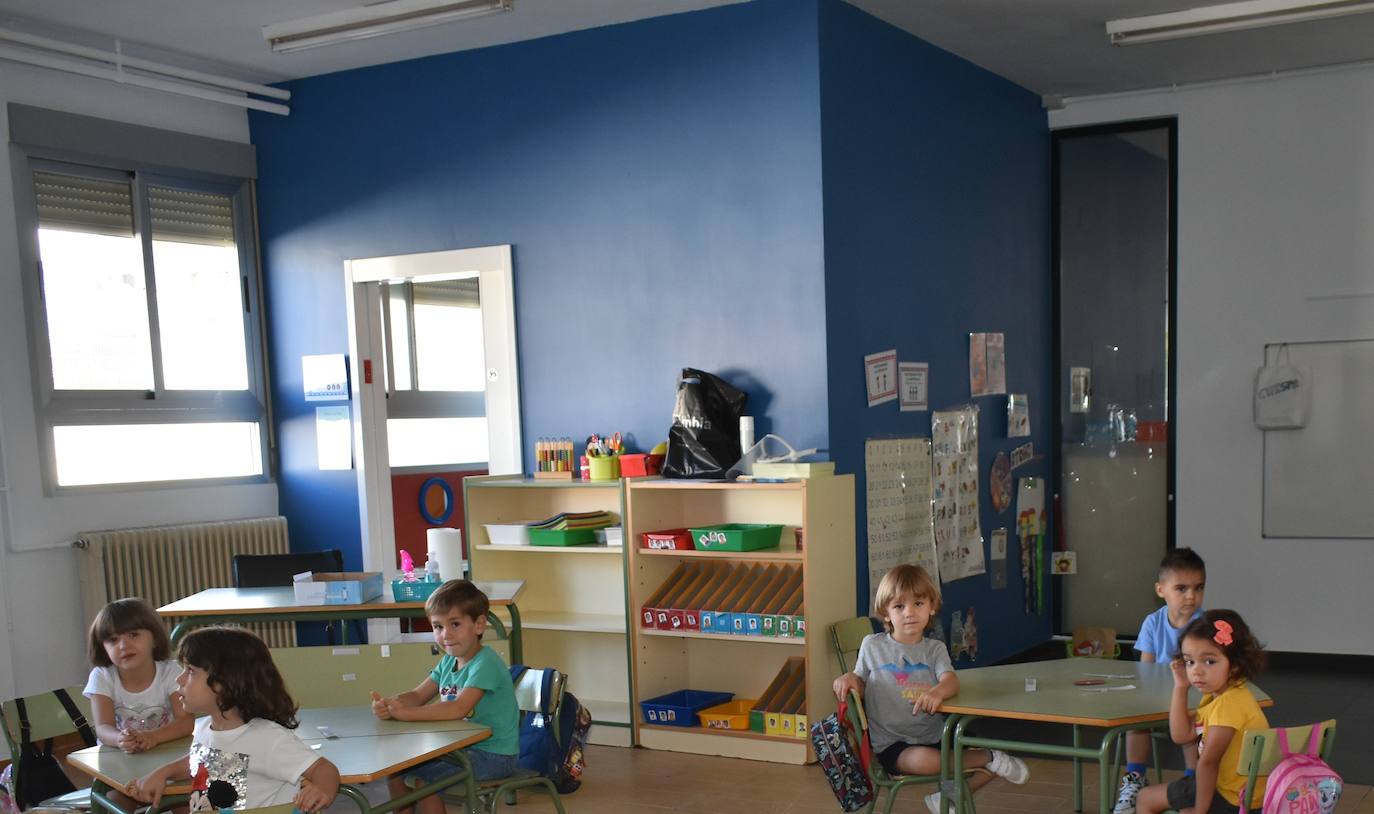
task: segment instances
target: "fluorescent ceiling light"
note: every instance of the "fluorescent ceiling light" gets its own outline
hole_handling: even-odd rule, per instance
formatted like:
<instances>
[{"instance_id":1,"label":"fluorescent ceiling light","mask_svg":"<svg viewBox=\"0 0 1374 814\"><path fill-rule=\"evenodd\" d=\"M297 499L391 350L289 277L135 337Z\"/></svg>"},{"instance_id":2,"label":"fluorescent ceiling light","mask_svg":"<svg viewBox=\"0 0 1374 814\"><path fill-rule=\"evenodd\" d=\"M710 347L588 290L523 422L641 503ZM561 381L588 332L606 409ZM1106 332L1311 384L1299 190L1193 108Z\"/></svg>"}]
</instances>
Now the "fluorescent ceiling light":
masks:
<instances>
[{"instance_id":1,"label":"fluorescent ceiling light","mask_svg":"<svg viewBox=\"0 0 1374 814\"><path fill-rule=\"evenodd\" d=\"M1110 42L1115 45L1129 45L1189 37L1374 12L1374 0L1245 0L1182 11L1106 22L1106 30Z\"/></svg>"},{"instance_id":2,"label":"fluorescent ceiling light","mask_svg":"<svg viewBox=\"0 0 1374 814\"><path fill-rule=\"evenodd\" d=\"M286 52L367 38L442 24L456 20L512 10L514 0L388 0L378 3L298 20L272 24L262 27L262 34L275 52Z\"/></svg>"}]
</instances>

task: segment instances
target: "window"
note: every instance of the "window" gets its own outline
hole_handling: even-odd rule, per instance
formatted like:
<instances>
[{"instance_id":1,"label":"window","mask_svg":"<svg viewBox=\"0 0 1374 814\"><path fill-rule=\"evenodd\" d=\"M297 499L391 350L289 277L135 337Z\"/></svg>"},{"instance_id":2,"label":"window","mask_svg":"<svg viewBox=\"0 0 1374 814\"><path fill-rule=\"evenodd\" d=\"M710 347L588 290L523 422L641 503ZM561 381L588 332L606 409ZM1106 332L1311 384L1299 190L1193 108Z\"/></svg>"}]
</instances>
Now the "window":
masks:
<instances>
[{"instance_id":1,"label":"window","mask_svg":"<svg viewBox=\"0 0 1374 814\"><path fill-rule=\"evenodd\" d=\"M35 268L30 310L40 425L47 448L49 486L57 488L263 478L266 473L266 416L255 262L248 227L248 181L193 174L183 177L142 170L61 163L31 156L27 166L31 177Z\"/></svg>"},{"instance_id":2,"label":"window","mask_svg":"<svg viewBox=\"0 0 1374 814\"><path fill-rule=\"evenodd\" d=\"M485 464L489 456L488 426L485 411L486 372L482 313L477 272L455 274L446 279L392 280L381 284L382 316L386 331L388 402L387 427L390 465L396 467Z\"/></svg>"}]
</instances>

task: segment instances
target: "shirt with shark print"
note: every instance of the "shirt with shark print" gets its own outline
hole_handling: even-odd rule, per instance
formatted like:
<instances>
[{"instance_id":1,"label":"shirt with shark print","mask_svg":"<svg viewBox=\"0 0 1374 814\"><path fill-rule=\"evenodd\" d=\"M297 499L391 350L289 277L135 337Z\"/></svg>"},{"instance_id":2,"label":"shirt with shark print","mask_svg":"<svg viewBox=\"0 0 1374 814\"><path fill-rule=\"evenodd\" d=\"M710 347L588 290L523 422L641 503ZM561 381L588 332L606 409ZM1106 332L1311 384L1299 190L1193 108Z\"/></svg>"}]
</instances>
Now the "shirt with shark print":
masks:
<instances>
[{"instance_id":1,"label":"shirt with shark print","mask_svg":"<svg viewBox=\"0 0 1374 814\"><path fill-rule=\"evenodd\" d=\"M915 700L921 693L937 684L941 676L954 670L945 644L937 639L925 638L914 644L900 644L885 632L867 636L862 642L854 671L865 682L864 705L869 723L872 746L878 752L897 742L919 745L933 745L940 741L944 719L942 714L933 714L920 711L913 712Z\"/></svg>"}]
</instances>

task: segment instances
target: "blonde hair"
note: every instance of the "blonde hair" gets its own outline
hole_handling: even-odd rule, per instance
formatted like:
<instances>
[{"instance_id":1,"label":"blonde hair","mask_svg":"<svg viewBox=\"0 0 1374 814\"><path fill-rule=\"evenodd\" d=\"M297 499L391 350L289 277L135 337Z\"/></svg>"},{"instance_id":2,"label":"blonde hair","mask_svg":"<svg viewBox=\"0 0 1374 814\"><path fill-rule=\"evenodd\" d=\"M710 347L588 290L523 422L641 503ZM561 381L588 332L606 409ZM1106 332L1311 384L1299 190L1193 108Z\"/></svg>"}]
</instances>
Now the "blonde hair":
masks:
<instances>
[{"instance_id":1,"label":"blonde hair","mask_svg":"<svg viewBox=\"0 0 1374 814\"><path fill-rule=\"evenodd\" d=\"M873 615L881 619L887 632L892 634L892 627L887 618L887 609L899 594L908 593L914 597L927 599L931 606L931 617L933 621L942 608L942 600L939 587L925 570L920 565L904 564L893 568L886 573L881 580L874 599Z\"/></svg>"}]
</instances>

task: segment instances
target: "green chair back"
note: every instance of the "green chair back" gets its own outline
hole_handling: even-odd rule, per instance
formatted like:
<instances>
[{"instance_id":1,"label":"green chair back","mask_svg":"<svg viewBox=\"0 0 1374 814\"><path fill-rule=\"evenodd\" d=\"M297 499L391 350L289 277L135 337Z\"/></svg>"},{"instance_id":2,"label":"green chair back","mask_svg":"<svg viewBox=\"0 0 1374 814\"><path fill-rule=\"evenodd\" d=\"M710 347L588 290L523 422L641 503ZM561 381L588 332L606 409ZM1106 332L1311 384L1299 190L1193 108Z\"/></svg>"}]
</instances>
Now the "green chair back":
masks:
<instances>
[{"instance_id":1,"label":"green chair back","mask_svg":"<svg viewBox=\"0 0 1374 814\"><path fill-rule=\"evenodd\" d=\"M52 692L45 692L36 695L23 698L31 728L31 737L35 742L75 732L76 728L62 704ZM20 726L17 705L13 699L0 704L0 713L3 717L5 738L11 754L17 753L20 736ZM89 721L92 713L89 699L82 695L82 687L68 687L66 690L79 710Z\"/></svg>"},{"instance_id":2,"label":"green chair back","mask_svg":"<svg viewBox=\"0 0 1374 814\"><path fill-rule=\"evenodd\" d=\"M1264 730L1247 730L1242 735L1244 741L1237 772L1248 779L1245 787L1247 796L1256 797L1251 791L1257 787L1257 777L1268 775L1283 757L1278 740L1278 729L1271 728ZM1330 719L1316 724L1284 728L1290 752L1301 752L1306 750L1314 727L1321 727L1319 754L1324 761L1330 762L1330 756L1334 745L1336 720ZM1252 799L1252 808L1259 805L1263 800Z\"/></svg>"},{"instance_id":3,"label":"green chair back","mask_svg":"<svg viewBox=\"0 0 1374 814\"><path fill-rule=\"evenodd\" d=\"M372 690L388 696L414 689L430 672L441 658L429 643L398 643L386 645L353 645L337 647L320 646L272 648L272 657L296 703L303 708L348 706L367 703Z\"/></svg>"},{"instance_id":4,"label":"green chair back","mask_svg":"<svg viewBox=\"0 0 1374 814\"><path fill-rule=\"evenodd\" d=\"M865 636L881 631L881 623L870 617L864 616L844 620L832 624L830 631L833 645L841 673L849 672L855 663L860 646Z\"/></svg>"}]
</instances>

